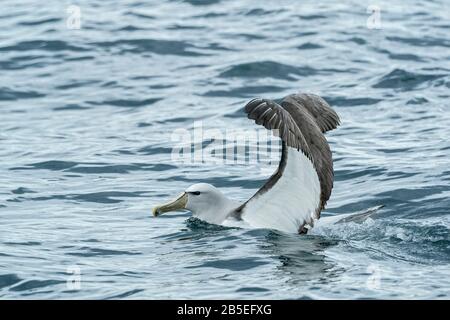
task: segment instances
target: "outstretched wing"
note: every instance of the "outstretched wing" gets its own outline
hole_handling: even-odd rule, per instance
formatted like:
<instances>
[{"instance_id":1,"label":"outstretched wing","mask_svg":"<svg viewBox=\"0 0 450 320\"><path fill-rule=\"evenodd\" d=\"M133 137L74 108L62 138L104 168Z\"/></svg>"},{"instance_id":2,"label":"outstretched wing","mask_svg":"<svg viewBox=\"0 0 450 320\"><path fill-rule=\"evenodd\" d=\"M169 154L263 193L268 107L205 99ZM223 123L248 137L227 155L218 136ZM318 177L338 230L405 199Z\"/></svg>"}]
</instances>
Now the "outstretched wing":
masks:
<instances>
[{"instance_id":1,"label":"outstretched wing","mask_svg":"<svg viewBox=\"0 0 450 320\"><path fill-rule=\"evenodd\" d=\"M275 134L280 136L281 140L288 146L303 151L309 158L309 148L301 130L288 111L283 108L272 100L264 99L257 99L252 100L244 107L249 119L255 120L255 123L259 125L263 125L266 129L275 130Z\"/></svg>"},{"instance_id":2,"label":"outstretched wing","mask_svg":"<svg viewBox=\"0 0 450 320\"><path fill-rule=\"evenodd\" d=\"M307 142L312 158L313 163L319 177L321 188L321 202L320 211L324 208L331 194L333 186L334 174L333 167L332 154L328 143L323 133L337 127L340 123L339 115L319 96L312 94L293 94L284 98L281 104L284 109L287 110L299 127Z\"/></svg>"},{"instance_id":3,"label":"outstretched wing","mask_svg":"<svg viewBox=\"0 0 450 320\"><path fill-rule=\"evenodd\" d=\"M335 111L329 106L327 102L318 95L312 94L302 93L304 94L293 94L288 96L283 99L282 106L294 105L299 108L303 108L309 113L313 116L317 124L323 133L335 129L340 123L339 117Z\"/></svg>"},{"instance_id":4,"label":"outstretched wing","mask_svg":"<svg viewBox=\"0 0 450 320\"><path fill-rule=\"evenodd\" d=\"M306 224L312 225L314 220L320 217L320 213L330 196L333 183L333 168L330 148L322 132L334 129L339 123L339 117L324 100L315 95L305 94L287 96L280 105L269 99L254 99L246 105L245 110L250 119L270 130L276 130L282 141L282 156L277 170L256 194L240 207L235 214L255 225L263 227L275 227L280 230L293 231L302 231Z\"/></svg>"}]
</instances>

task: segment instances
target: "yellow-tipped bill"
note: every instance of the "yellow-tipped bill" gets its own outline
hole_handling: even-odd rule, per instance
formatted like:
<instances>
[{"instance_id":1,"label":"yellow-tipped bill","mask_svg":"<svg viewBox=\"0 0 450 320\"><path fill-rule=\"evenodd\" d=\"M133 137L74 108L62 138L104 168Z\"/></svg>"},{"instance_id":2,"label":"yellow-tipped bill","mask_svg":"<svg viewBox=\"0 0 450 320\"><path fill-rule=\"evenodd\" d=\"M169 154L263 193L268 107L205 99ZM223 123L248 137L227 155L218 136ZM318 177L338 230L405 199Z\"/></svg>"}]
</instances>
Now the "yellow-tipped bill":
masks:
<instances>
[{"instance_id":1,"label":"yellow-tipped bill","mask_svg":"<svg viewBox=\"0 0 450 320\"><path fill-rule=\"evenodd\" d=\"M166 212L174 211L182 209L185 209L187 202L188 197L186 193L182 193L178 198L168 203L164 204L154 207L152 211L154 216L156 217Z\"/></svg>"}]
</instances>

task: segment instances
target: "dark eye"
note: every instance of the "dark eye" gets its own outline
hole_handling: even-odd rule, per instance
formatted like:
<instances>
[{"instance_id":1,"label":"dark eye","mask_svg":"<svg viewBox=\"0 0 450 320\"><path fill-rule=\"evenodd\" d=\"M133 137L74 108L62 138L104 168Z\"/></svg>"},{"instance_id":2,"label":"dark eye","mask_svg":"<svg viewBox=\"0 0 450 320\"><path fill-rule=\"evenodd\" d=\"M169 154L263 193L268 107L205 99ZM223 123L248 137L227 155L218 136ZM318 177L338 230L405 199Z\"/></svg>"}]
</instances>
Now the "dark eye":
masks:
<instances>
[{"instance_id":1,"label":"dark eye","mask_svg":"<svg viewBox=\"0 0 450 320\"><path fill-rule=\"evenodd\" d=\"M200 195L200 191L194 191L196 192L191 192L192 194L197 196Z\"/></svg>"}]
</instances>

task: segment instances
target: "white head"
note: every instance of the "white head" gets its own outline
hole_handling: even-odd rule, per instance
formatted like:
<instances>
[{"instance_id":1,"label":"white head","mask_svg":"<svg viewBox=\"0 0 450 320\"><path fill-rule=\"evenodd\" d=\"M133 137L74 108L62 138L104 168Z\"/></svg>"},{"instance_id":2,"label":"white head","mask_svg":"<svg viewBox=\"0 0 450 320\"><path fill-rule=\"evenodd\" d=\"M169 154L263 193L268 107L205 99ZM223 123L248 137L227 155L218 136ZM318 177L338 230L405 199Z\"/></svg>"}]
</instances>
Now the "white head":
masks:
<instances>
[{"instance_id":1,"label":"white head","mask_svg":"<svg viewBox=\"0 0 450 320\"><path fill-rule=\"evenodd\" d=\"M219 190L210 184L202 183L198 183L189 187L178 197L169 203L157 206L153 209L153 214L155 217L167 212L185 209L191 211L193 216L210 223L219 224L223 222L234 207L233 208L234 203L223 195Z\"/></svg>"}]
</instances>

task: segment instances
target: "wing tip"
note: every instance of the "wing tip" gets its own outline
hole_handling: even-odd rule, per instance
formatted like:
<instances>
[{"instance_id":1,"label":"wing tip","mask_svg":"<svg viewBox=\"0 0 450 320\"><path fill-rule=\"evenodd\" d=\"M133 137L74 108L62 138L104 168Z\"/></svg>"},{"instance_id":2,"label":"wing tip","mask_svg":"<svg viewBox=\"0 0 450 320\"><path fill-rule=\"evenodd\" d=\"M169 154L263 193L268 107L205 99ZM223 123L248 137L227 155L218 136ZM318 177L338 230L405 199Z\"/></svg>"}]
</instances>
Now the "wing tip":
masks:
<instances>
[{"instance_id":1,"label":"wing tip","mask_svg":"<svg viewBox=\"0 0 450 320\"><path fill-rule=\"evenodd\" d=\"M264 99L257 97L259 98L255 98L250 101L245 105L244 109L247 114L250 114L253 109L257 106L263 102L264 102Z\"/></svg>"},{"instance_id":2,"label":"wing tip","mask_svg":"<svg viewBox=\"0 0 450 320\"><path fill-rule=\"evenodd\" d=\"M340 118L336 111L331 107L327 101L318 95L313 93L299 93L297 94L290 94L284 98L282 104L292 104L303 109L311 116L312 116L316 123L319 127L322 133L335 129L341 124Z\"/></svg>"}]
</instances>

